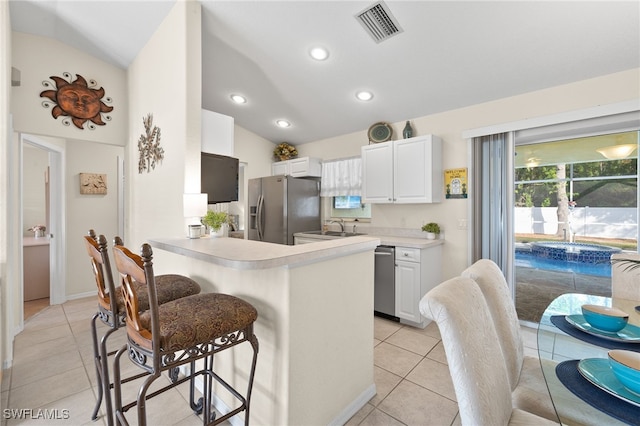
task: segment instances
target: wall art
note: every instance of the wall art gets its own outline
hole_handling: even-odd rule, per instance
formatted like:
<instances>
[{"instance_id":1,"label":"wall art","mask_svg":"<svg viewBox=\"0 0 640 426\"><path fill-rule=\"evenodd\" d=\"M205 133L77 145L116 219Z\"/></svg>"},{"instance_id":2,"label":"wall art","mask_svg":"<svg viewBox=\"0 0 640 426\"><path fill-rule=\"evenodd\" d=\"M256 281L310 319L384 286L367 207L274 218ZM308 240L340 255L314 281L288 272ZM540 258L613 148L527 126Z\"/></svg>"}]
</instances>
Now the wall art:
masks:
<instances>
[{"instance_id":1,"label":"wall art","mask_svg":"<svg viewBox=\"0 0 640 426\"><path fill-rule=\"evenodd\" d=\"M143 120L145 131L140 137L138 141L139 157L138 167L140 175L145 169L149 173L153 168L154 170L157 163L161 163L164 157L164 151L162 147L160 147L160 139L161 131L159 127L153 125L153 116L150 112Z\"/></svg>"},{"instance_id":2,"label":"wall art","mask_svg":"<svg viewBox=\"0 0 640 426\"><path fill-rule=\"evenodd\" d=\"M51 100L42 102L43 107L48 108L53 106L51 113L54 119L63 116L62 123L68 126L72 124L77 128L83 130L86 122L88 129L92 130L96 129L96 125L102 126L112 119L108 113L114 109L105 103L111 103L112 99L108 97L104 98L105 90L101 87L97 89L97 82L93 80L86 81L81 75L76 74L76 79L72 81L72 74L65 72L62 77L53 76L49 77L53 82L45 80L41 83L48 89L41 92L40 96Z\"/></svg>"},{"instance_id":3,"label":"wall art","mask_svg":"<svg viewBox=\"0 0 640 426\"><path fill-rule=\"evenodd\" d=\"M107 174L85 173L80 173L80 194L96 194L103 195L107 194Z\"/></svg>"},{"instance_id":4,"label":"wall art","mask_svg":"<svg viewBox=\"0 0 640 426\"><path fill-rule=\"evenodd\" d=\"M445 185L446 197L447 199L456 198L468 198L467 187L467 168L460 168L458 169L453 169L445 170Z\"/></svg>"}]
</instances>

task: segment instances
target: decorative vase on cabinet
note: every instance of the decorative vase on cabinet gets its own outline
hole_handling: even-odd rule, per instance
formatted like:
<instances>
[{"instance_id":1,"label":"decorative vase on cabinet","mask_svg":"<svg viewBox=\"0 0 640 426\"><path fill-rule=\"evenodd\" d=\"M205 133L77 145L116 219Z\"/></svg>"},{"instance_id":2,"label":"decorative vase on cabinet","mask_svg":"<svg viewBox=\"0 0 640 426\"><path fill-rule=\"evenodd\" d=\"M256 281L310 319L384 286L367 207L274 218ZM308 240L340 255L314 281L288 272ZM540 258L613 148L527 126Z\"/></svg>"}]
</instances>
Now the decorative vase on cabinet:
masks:
<instances>
[{"instance_id":1,"label":"decorative vase on cabinet","mask_svg":"<svg viewBox=\"0 0 640 426\"><path fill-rule=\"evenodd\" d=\"M403 131L403 135L404 139L408 139L412 137L413 135L413 130L411 126L410 121L406 121L406 124Z\"/></svg>"}]
</instances>

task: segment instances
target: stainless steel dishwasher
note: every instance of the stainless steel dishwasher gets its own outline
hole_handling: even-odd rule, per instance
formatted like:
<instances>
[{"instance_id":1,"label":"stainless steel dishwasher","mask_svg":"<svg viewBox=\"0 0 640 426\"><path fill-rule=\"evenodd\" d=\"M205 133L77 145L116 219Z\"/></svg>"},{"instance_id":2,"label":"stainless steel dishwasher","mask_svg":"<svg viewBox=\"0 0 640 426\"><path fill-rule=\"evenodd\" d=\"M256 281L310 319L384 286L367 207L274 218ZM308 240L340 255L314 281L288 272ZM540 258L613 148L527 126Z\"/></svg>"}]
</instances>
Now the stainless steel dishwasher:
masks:
<instances>
[{"instance_id":1,"label":"stainless steel dishwasher","mask_svg":"<svg viewBox=\"0 0 640 426\"><path fill-rule=\"evenodd\" d=\"M374 314L383 317L399 321L395 314L395 247L391 246L381 246L376 247L375 254L374 297Z\"/></svg>"}]
</instances>

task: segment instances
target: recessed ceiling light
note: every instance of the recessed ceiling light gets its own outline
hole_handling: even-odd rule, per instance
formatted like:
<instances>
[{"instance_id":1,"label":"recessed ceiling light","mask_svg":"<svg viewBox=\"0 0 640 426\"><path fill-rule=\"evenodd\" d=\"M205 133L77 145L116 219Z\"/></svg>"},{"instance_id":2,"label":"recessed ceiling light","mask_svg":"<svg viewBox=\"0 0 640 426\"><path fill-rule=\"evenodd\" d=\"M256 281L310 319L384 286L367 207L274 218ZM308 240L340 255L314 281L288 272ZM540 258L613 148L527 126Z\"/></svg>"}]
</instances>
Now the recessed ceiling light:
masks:
<instances>
[{"instance_id":1,"label":"recessed ceiling light","mask_svg":"<svg viewBox=\"0 0 640 426\"><path fill-rule=\"evenodd\" d=\"M322 61L327 59L329 55L329 53L327 49L323 47L317 46L319 47L313 47L309 52L311 57L319 61Z\"/></svg>"},{"instance_id":2,"label":"recessed ceiling light","mask_svg":"<svg viewBox=\"0 0 640 426\"><path fill-rule=\"evenodd\" d=\"M237 94L233 94L229 97L233 100L232 101L239 104L243 104L247 102L247 99L243 96Z\"/></svg>"},{"instance_id":3,"label":"recessed ceiling light","mask_svg":"<svg viewBox=\"0 0 640 426\"><path fill-rule=\"evenodd\" d=\"M368 91L360 91L356 93L356 98L362 101L368 101L372 99L374 94Z\"/></svg>"},{"instance_id":4,"label":"recessed ceiling light","mask_svg":"<svg viewBox=\"0 0 640 426\"><path fill-rule=\"evenodd\" d=\"M276 120L276 125L282 128L287 128L291 126L291 123L286 120L280 119L278 120Z\"/></svg>"}]
</instances>

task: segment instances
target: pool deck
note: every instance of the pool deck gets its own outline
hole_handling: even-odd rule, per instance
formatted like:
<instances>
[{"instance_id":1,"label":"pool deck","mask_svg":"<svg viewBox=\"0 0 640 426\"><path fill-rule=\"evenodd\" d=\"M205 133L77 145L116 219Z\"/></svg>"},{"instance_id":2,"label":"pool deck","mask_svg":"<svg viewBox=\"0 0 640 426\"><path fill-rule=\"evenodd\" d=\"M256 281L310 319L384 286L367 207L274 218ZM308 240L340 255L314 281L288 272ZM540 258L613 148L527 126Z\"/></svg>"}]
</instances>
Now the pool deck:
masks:
<instances>
[{"instance_id":1,"label":"pool deck","mask_svg":"<svg viewBox=\"0 0 640 426\"><path fill-rule=\"evenodd\" d=\"M611 278L579 274L568 272L552 271L536 268L516 267L515 277L516 285L516 309L520 320L538 322L548 304L561 294L570 293L583 293L611 297Z\"/></svg>"}]
</instances>

